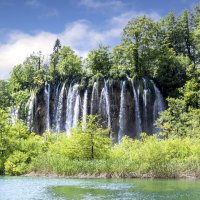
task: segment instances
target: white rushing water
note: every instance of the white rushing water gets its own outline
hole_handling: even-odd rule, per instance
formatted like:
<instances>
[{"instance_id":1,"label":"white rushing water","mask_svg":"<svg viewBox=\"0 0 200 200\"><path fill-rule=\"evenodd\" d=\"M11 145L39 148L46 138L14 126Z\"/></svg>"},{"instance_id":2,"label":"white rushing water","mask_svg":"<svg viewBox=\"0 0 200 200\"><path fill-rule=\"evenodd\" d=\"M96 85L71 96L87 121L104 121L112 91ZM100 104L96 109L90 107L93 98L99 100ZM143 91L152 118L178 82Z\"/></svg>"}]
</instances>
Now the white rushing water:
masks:
<instances>
[{"instance_id":1,"label":"white rushing water","mask_svg":"<svg viewBox=\"0 0 200 200\"><path fill-rule=\"evenodd\" d=\"M147 83L145 78L142 78L143 82L143 88L144 86L143 93L143 102L144 116L144 121L145 119L144 123L147 131L148 122L147 111L147 97L149 90L147 87Z\"/></svg>"},{"instance_id":2,"label":"white rushing water","mask_svg":"<svg viewBox=\"0 0 200 200\"><path fill-rule=\"evenodd\" d=\"M125 104L125 81L123 81L121 85L120 103L119 121L119 125L118 138L118 143L120 143L122 138L125 133L125 119L126 115Z\"/></svg>"},{"instance_id":3,"label":"white rushing water","mask_svg":"<svg viewBox=\"0 0 200 200\"><path fill-rule=\"evenodd\" d=\"M13 105L10 110L11 119L11 123L14 124L16 123L19 116L18 117L19 113L19 107L14 105Z\"/></svg>"},{"instance_id":4,"label":"white rushing water","mask_svg":"<svg viewBox=\"0 0 200 200\"><path fill-rule=\"evenodd\" d=\"M28 110L27 122L27 126L28 126L30 131L32 131L33 125L34 110L34 106L36 98L36 97L33 91L31 93L30 99L29 97L27 108Z\"/></svg>"},{"instance_id":5,"label":"white rushing water","mask_svg":"<svg viewBox=\"0 0 200 200\"><path fill-rule=\"evenodd\" d=\"M76 127L79 119L80 109L80 96L81 95L77 94L75 102L74 110L73 123L72 127Z\"/></svg>"},{"instance_id":6,"label":"white rushing water","mask_svg":"<svg viewBox=\"0 0 200 200\"><path fill-rule=\"evenodd\" d=\"M107 119L107 126L109 127L111 126L111 122L110 107L109 93L108 90L108 82L106 81L104 81L104 87L102 89L100 97L99 106L99 114L100 114Z\"/></svg>"},{"instance_id":7,"label":"white rushing water","mask_svg":"<svg viewBox=\"0 0 200 200\"><path fill-rule=\"evenodd\" d=\"M138 139L140 136L141 131L142 133L141 120L140 109L139 102L139 98L136 92L135 86L133 82L132 80L133 93L134 95L134 101L135 113L135 117L136 131L136 135Z\"/></svg>"},{"instance_id":8,"label":"white rushing water","mask_svg":"<svg viewBox=\"0 0 200 200\"><path fill-rule=\"evenodd\" d=\"M45 103L45 110L46 118L45 116L46 124L46 130L50 130L50 84L47 84L45 87L44 93Z\"/></svg>"},{"instance_id":9,"label":"white rushing water","mask_svg":"<svg viewBox=\"0 0 200 200\"><path fill-rule=\"evenodd\" d=\"M86 128L87 118L87 114L88 110L87 112L88 107L87 109L88 105L88 92L86 89L84 93L83 103L83 107L82 110L83 108L82 115L82 129L84 130Z\"/></svg>"},{"instance_id":10,"label":"white rushing water","mask_svg":"<svg viewBox=\"0 0 200 200\"><path fill-rule=\"evenodd\" d=\"M158 118L159 112L163 111L165 109L164 100L162 95L160 91L155 84L153 80L151 80L151 82L153 85L156 97L154 102L153 113L153 121L156 122L154 121ZM159 129L154 126L153 127L153 132L155 133L160 131Z\"/></svg>"},{"instance_id":11,"label":"white rushing water","mask_svg":"<svg viewBox=\"0 0 200 200\"><path fill-rule=\"evenodd\" d=\"M63 103L64 94L65 88L65 83L64 83L61 89L58 100L58 105L56 113L56 132L60 132L61 131L62 119Z\"/></svg>"},{"instance_id":12,"label":"white rushing water","mask_svg":"<svg viewBox=\"0 0 200 200\"><path fill-rule=\"evenodd\" d=\"M70 133L70 129L75 126L77 122L79 117L80 101L80 97L78 89L79 85L77 84L76 84L73 86L70 85L70 86L67 97L66 117L65 127L67 135L71 134Z\"/></svg>"},{"instance_id":13,"label":"white rushing water","mask_svg":"<svg viewBox=\"0 0 200 200\"><path fill-rule=\"evenodd\" d=\"M54 126L56 122L56 115L58 107L59 96L59 92L60 82L56 87L54 96L53 107L53 116L52 114L53 120L52 121Z\"/></svg>"},{"instance_id":14,"label":"white rushing water","mask_svg":"<svg viewBox=\"0 0 200 200\"><path fill-rule=\"evenodd\" d=\"M98 94L98 86L96 81L93 85L92 94L91 101L91 105L90 114L92 115L97 113L94 113L95 107L97 106Z\"/></svg>"}]
</instances>

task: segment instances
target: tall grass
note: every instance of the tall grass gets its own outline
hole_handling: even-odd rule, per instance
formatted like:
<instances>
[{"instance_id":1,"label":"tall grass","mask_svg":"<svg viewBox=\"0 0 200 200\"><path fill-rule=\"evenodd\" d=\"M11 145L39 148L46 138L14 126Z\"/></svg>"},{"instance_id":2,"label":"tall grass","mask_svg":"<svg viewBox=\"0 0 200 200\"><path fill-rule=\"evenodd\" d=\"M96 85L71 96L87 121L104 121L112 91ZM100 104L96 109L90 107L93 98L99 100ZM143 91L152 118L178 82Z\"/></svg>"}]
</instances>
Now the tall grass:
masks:
<instances>
[{"instance_id":1,"label":"tall grass","mask_svg":"<svg viewBox=\"0 0 200 200\"><path fill-rule=\"evenodd\" d=\"M130 139L125 137L121 144L117 144L109 151L104 152L108 155L103 155L97 159L89 160L87 158L71 159L64 153L57 148L57 151L51 151L51 145L48 152L40 155L35 161L34 166L34 170L39 173L48 174L55 174L63 176L80 176L84 175L89 176L122 177L144 177L167 178L195 177L200 178L200 139L189 139L191 138L179 139L181 138L162 140L158 139L154 136L145 136L141 141Z\"/></svg>"}]
</instances>

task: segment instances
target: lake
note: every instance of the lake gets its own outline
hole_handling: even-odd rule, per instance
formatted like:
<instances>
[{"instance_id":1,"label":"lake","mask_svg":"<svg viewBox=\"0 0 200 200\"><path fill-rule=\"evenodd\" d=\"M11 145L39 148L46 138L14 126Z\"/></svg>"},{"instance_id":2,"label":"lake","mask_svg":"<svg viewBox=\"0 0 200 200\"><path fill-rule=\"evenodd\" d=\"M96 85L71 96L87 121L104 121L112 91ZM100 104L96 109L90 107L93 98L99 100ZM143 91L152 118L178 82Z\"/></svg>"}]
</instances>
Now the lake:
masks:
<instances>
[{"instance_id":1,"label":"lake","mask_svg":"<svg viewBox=\"0 0 200 200\"><path fill-rule=\"evenodd\" d=\"M0 178L0 200L60 200L71 199L69 200L78 199L86 199L90 200L95 199L116 199L123 200L121 199L140 200L158 200L162 199L177 200L200 200L200 180L162 180L140 179L74 179L56 178L34 177L10 177L4 176Z\"/></svg>"}]
</instances>

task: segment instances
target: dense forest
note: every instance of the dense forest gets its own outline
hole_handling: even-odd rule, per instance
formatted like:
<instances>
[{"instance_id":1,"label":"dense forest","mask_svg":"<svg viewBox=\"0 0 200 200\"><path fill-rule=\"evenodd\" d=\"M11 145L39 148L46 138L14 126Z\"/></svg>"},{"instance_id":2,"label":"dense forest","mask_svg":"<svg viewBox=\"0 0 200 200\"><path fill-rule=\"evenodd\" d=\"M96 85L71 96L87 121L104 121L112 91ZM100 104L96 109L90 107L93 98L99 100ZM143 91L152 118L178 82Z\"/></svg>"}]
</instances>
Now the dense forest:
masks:
<instances>
[{"instance_id":1,"label":"dense forest","mask_svg":"<svg viewBox=\"0 0 200 200\"><path fill-rule=\"evenodd\" d=\"M159 177L182 177L189 176L200 177L200 58L200 9L197 5L192 11L186 10L178 16L174 13L170 13L158 22L145 16L131 19L123 29L121 43L112 49L102 43L99 48L91 51L86 59L79 57L69 46L62 46L60 40L56 40L49 61L45 61L44 57L41 52L35 53L26 58L23 63L14 67L8 80L0 80L0 174L20 175L34 171L38 173L63 175L68 176L82 174L97 175L104 174L108 177L140 177L144 176ZM67 108L60 108L60 101L64 101L63 105L77 106L82 99L84 107L84 97L91 96L91 105L95 100L94 92L97 83L102 90L100 98L107 106L108 98L107 94L112 88L113 94L109 93L111 107L105 106L100 107L103 117L99 117L92 106L86 108L85 117L79 116L79 111L74 111L73 118ZM123 112L130 116L133 110L133 117L127 117L127 127L123 129L124 117ZM123 111L122 99L123 93L127 96L125 100L127 108ZM59 108L64 113L59 117L57 113ZM155 117L155 108L160 115ZM66 121L65 130L61 122ZM135 130L135 134L131 135L132 130L129 126ZM157 101L157 109L152 105ZM66 96L66 90L71 97ZM128 103L133 100L133 105ZM68 126L68 122L74 125ZM161 94L163 100L161 105ZM62 93L62 98L58 95ZM48 103L49 107L45 107Z\"/></svg>"}]
</instances>

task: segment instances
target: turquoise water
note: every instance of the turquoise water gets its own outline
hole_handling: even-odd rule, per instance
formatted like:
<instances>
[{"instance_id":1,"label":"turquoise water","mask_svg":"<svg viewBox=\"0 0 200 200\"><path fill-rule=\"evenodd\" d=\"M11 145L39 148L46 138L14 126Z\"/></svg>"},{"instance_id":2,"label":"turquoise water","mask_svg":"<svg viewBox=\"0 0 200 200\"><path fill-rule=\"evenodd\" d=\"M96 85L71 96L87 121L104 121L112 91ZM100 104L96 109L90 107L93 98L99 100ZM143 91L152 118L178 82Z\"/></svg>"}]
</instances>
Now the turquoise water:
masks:
<instances>
[{"instance_id":1,"label":"turquoise water","mask_svg":"<svg viewBox=\"0 0 200 200\"><path fill-rule=\"evenodd\" d=\"M123 200L121 199L140 200L158 200L162 199L177 200L200 200L200 181L190 180L164 180L130 179L123 180L121 179L74 179L33 177L0 177L0 200L49 200L82 199L116 199Z\"/></svg>"}]
</instances>

